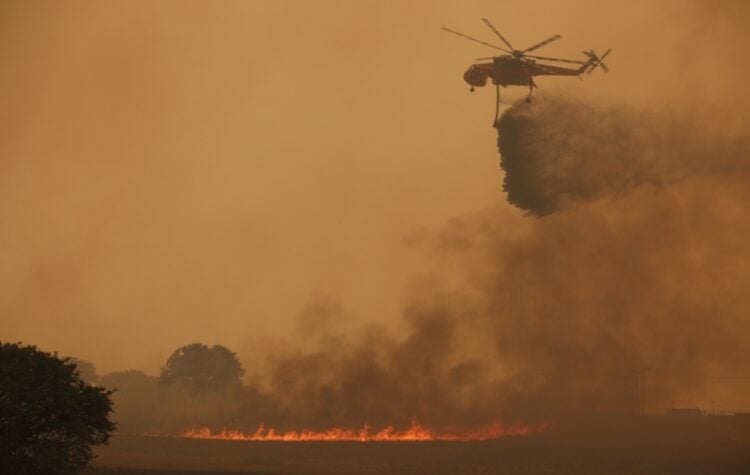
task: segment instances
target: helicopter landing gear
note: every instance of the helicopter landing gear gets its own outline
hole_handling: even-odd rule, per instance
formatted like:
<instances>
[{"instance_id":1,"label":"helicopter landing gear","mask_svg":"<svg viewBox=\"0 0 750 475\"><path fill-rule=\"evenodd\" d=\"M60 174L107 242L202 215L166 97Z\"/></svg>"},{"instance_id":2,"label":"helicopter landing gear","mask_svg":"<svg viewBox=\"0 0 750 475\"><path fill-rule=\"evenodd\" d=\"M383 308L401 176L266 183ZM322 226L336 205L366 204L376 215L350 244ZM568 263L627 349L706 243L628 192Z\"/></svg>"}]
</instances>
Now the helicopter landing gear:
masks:
<instances>
[{"instance_id":1,"label":"helicopter landing gear","mask_svg":"<svg viewBox=\"0 0 750 475\"><path fill-rule=\"evenodd\" d=\"M475 87L473 86L470 87L470 92L474 92L475 91Z\"/></svg>"}]
</instances>

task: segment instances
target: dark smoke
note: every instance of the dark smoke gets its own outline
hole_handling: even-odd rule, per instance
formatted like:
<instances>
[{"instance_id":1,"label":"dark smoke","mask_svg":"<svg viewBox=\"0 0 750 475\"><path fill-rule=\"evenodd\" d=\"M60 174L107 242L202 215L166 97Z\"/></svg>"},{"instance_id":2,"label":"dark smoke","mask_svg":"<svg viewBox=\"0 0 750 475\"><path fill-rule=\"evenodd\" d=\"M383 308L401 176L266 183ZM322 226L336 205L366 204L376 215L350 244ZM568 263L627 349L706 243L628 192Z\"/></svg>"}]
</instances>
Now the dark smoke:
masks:
<instances>
[{"instance_id":1,"label":"dark smoke","mask_svg":"<svg viewBox=\"0 0 750 475\"><path fill-rule=\"evenodd\" d=\"M449 239L443 249L461 264L465 277L464 294L472 295L471 308L493 330L498 360L505 371L498 378L497 404L505 413L529 418L539 414L583 411L628 412L637 409L630 401L639 374L647 380L646 411L660 411L672 405L705 404L708 397L728 398L716 376L743 375L750 369L742 356L749 344L747 317L750 301L744 289L750 284L750 220L743 210L750 197L749 179L734 177L694 177L657 191L642 186L615 200L604 200L583 204L540 220L511 220L497 209L454 221L445 232L449 236L461 235L466 239L456 248ZM509 233L505 227L518 227L517 234Z\"/></svg>"},{"instance_id":2,"label":"dark smoke","mask_svg":"<svg viewBox=\"0 0 750 475\"><path fill-rule=\"evenodd\" d=\"M345 307L332 298L314 299L299 319L306 346L282 345L263 366L264 377L247 385L242 394L203 409L189 401L168 422L170 428L190 423L253 430L261 423L281 429L381 426L407 427L412 419L435 427L476 427L496 421L531 423L573 413L661 412L671 406L704 404L712 398L729 405L739 390L719 377L748 374L750 343L750 216L745 209L750 200L746 135L732 131L721 131L696 116L638 112L623 108L593 106L566 99L548 98L512 107L498 123L509 201L545 219L527 219L503 205L453 219L423 245L437 264L433 274L417 283L403 314L404 330L397 335L379 327L366 328L353 335L335 329L347 317ZM645 381L645 407L635 403L638 381Z\"/></svg>"},{"instance_id":3,"label":"dark smoke","mask_svg":"<svg viewBox=\"0 0 750 475\"><path fill-rule=\"evenodd\" d=\"M451 303L438 301L430 303L416 303L406 310L405 317L408 332L405 338L399 340L381 328L366 328L357 335L323 337L314 351L281 353L272 358L271 391L279 413L285 416L276 422L282 427L319 427L342 426L357 427L366 422L375 427L395 426L405 428L415 419L422 423L445 427L473 426L490 423L499 416L488 403L462 404L471 393L461 394L463 387L470 388L476 383L483 369L480 362L465 358L457 358L460 331L456 328L459 323Z\"/></svg>"},{"instance_id":4,"label":"dark smoke","mask_svg":"<svg viewBox=\"0 0 750 475\"><path fill-rule=\"evenodd\" d=\"M530 104L518 102L506 111L496 123L502 168L505 172L504 187L510 203L537 216L544 216L564 208L567 204L613 196L621 196L636 187L648 184L659 187L693 175L747 171L747 161L737 163L739 152L748 150L746 142L728 139L715 132L716 126L708 118L694 117L690 114L643 112L620 107L591 105L569 98L541 96Z\"/></svg>"},{"instance_id":5,"label":"dark smoke","mask_svg":"<svg viewBox=\"0 0 750 475\"><path fill-rule=\"evenodd\" d=\"M278 355L273 373L274 390L285 403L284 413L297 414L312 424L369 422L403 424L409 416L434 424L469 424L496 419L532 421L579 411L614 413L663 410L673 405L705 403L705 397L728 397L734 390L717 383L716 375L745 374L750 368L741 356L750 347L747 318L750 300L745 290L750 284L750 219L744 209L750 198L746 136L719 128L695 114L641 112L622 107L595 106L569 99L542 98L530 105L515 104L497 123L509 201L536 215L551 215L542 220L527 220L499 207L454 219L441 231L433 245L436 260L447 264L435 274L446 276L445 283L422 285L405 312L408 331L401 340L376 331L358 338L332 338L312 353ZM646 381L646 401L639 402L639 381Z\"/></svg>"}]
</instances>

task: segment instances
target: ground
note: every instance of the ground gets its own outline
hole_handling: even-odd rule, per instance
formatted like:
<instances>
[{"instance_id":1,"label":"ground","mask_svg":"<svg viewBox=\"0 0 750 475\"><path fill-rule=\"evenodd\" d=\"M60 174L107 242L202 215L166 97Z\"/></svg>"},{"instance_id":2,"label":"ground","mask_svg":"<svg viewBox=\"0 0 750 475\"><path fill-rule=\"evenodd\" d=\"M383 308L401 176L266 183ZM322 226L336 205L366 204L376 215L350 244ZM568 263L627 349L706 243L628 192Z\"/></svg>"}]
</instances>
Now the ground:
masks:
<instances>
[{"instance_id":1,"label":"ground","mask_svg":"<svg viewBox=\"0 0 750 475\"><path fill-rule=\"evenodd\" d=\"M593 426L538 435L509 437L487 442L259 442L204 440L119 435L108 446L100 449L91 474L135 474L180 473L207 474L211 473L340 475L375 474L413 475L504 474L733 474L750 473L750 439L746 431L726 430L706 418L700 422L686 421L664 425L664 419L641 419L615 430L604 432Z\"/></svg>"}]
</instances>

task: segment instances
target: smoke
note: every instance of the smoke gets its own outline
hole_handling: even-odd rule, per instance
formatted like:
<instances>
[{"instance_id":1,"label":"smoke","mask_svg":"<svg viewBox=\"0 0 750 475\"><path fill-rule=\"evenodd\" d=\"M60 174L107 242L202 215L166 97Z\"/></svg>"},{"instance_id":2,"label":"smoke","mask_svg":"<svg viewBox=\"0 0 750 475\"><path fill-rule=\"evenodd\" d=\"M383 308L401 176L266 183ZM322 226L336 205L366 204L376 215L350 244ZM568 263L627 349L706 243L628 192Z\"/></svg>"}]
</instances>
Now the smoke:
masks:
<instances>
[{"instance_id":1,"label":"smoke","mask_svg":"<svg viewBox=\"0 0 750 475\"><path fill-rule=\"evenodd\" d=\"M511 107L498 124L509 201L541 219L525 219L505 204L453 218L439 232L416 235L434 268L413 287L399 328L368 327L352 335L340 327L365 319L391 324L411 255L397 244L407 226L427 227L487 202L497 177L485 168L487 95L468 100L460 77L473 46L441 36L438 25L462 27L496 6L483 1L468 15L466 5L419 3L343 7L338 1L305 6L274 2L180 6L178 16L159 3L93 4L74 10L41 8L28 2L3 2L4 100L3 185L0 286L3 336L82 356L106 370L136 367L155 372L170 350L187 341L219 342L241 352L244 363L262 367L232 401L188 401L130 425L194 423L235 424L254 430L258 423L290 427L395 423L482 424L488 421L542 418L553 412L577 410L626 411L633 374L646 375L647 410L724 400L715 377L747 373L748 297L747 134L727 119L733 103L748 111L742 91L748 72L746 2L721 3L650 2L518 3L511 9L522 19L544 9L550 22L505 22L502 32L522 42L558 31L567 35L559 54L602 44L615 49L612 75L583 83L587 92L633 104L673 103L682 110L644 110L551 96ZM159 407L157 382L142 375L117 374L106 380L119 388L119 417ZM320 298L304 311L298 334L291 335L289 315L319 286L342 300ZM290 335L265 364L264 349L251 346L253 334Z\"/></svg>"},{"instance_id":2,"label":"smoke","mask_svg":"<svg viewBox=\"0 0 750 475\"><path fill-rule=\"evenodd\" d=\"M697 115L639 111L624 107L596 106L567 98L547 97L528 105L516 104L497 123L509 201L543 219L529 219L503 204L452 219L440 230L411 241L434 261L433 272L415 281L402 314L402 329L373 325L352 332L344 325L352 319L348 307L331 295L315 295L300 315L294 340L278 341L267 360L256 354L257 367L241 393L200 400L170 400L159 421L148 422L175 430L188 425L232 426L252 432L261 423L283 430L303 428L408 426L413 419L437 428L477 427L494 421L531 423L579 412L623 413L642 410L656 413L674 405L704 405L711 399L737 404L737 388L718 378L746 374L750 369L745 357L750 347L747 317L750 312L750 221L745 208L750 199L747 140L741 128L720 130Z\"/></svg>"},{"instance_id":3,"label":"smoke","mask_svg":"<svg viewBox=\"0 0 750 475\"><path fill-rule=\"evenodd\" d=\"M637 111L624 107L602 107L564 98L547 97L530 105L516 104L497 122L508 201L544 219L527 219L499 206L451 220L439 233L423 242L438 264L435 274L417 285L404 312L407 331L398 339L381 329L367 329L357 337L327 334L313 351L280 353L272 360L271 389L282 413L310 425L403 424L411 417L436 425L477 424L487 420L532 421L578 411L608 412L661 411L673 405L705 404L706 397L730 397L732 391L717 381L719 375L743 374L750 368L741 355L750 348L746 316L750 305L745 289L750 283L750 222L743 208L750 199L747 138L733 131L716 129L696 116ZM319 306L303 313L320 316ZM340 305L330 305L331 312L340 312Z\"/></svg>"},{"instance_id":4,"label":"smoke","mask_svg":"<svg viewBox=\"0 0 750 475\"><path fill-rule=\"evenodd\" d=\"M492 325L498 356L509 376L504 380L507 399L502 405L506 411L538 411L542 405L557 411L585 410L628 411L630 394L639 371L648 378L647 406L655 411L673 404L706 403L694 397L716 388L716 375L743 374L749 369L740 356L748 347L746 316L750 302L743 290L748 284L749 221L741 209L748 199L748 180L734 177L701 177L686 180L661 191L642 186L615 200L599 200L532 223L523 235L510 238L497 231L506 220L495 212L453 223L452 234L474 235L474 246L452 250L465 265L468 285L483 318Z\"/></svg>"},{"instance_id":5,"label":"smoke","mask_svg":"<svg viewBox=\"0 0 750 475\"><path fill-rule=\"evenodd\" d=\"M717 131L710 118L688 113L645 112L618 106L596 106L570 98L541 96L532 104L516 103L501 116L496 125L499 134L498 145L502 157L501 166L505 173L504 187L510 203L537 216L543 216L559 210L571 203L620 196L639 186L648 184L658 187L682 180L689 176L747 171L747 141L726 137L726 131Z\"/></svg>"},{"instance_id":6,"label":"smoke","mask_svg":"<svg viewBox=\"0 0 750 475\"><path fill-rule=\"evenodd\" d=\"M412 419L437 427L474 427L494 421L533 422L579 412L623 413L642 410L657 412L674 405L705 404L707 397L730 399L737 388L722 386L716 377L746 373L750 368L743 356L750 348L747 323L750 301L745 290L750 283L750 221L744 209L750 198L745 137L732 131L711 130L696 117L640 112L625 108L596 106L562 98L545 98L530 105L516 104L499 120L500 146L510 201L545 219L527 219L501 205L453 219L420 245L435 261L435 273L416 282L402 314L404 330L396 335L381 326L366 327L355 333L335 330L348 317L346 308L333 297L317 297L300 313L299 328L309 346L283 345L264 363L266 382L252 389L252 401L235 421L249 429L263 422L281 428L373 425L406 427Z\"/></svg>"},{"instance_id":7,"label":"smoke","mask_svg":"<svg viewBox=\"0 0 750 475\"><path fill-rule=\"evenodd\" d=\"M516 104L497 123L508 201L536 216L550 215L541 220L514 220L495 209L452 222L444 232L442 251L456 256L466 277L464 292L475 296L473 306L492 327L499 359L506 370L501 407L511 413L590 410L619 411L637 409L639 393L647 392L646 409L657 410L678 403L705 402L706 394L732 393L718 383L717 375L745 373L749 368L740 356L750 345L746 317L750 301L743 290L750 282L750 221L743 209L750 198L747 135L711 122L701 115L637 111L624 107L596 106L565 98L543 98L530 105ZM503 228L516 225L521 232L513 235Z\"/></svg>"},{"instance_id":8,"label":"smoke","mask_svg":"<svg viewBox=\"0 0 750 475\"><path fill-rule=\"evenodd\" d=\"M427 313L413 308L407 312L408 338L396 339L382 327L369 327L362 329L355 335L327 334L321 337L312 351L279 352L271 358L270 392L278 405L278 412L285 417L277 421L281 426L300 427L358 426L366 422L376 427L388 425L407 426L413 417L423 421L446 423L446 419L436 420L433 416L451 407L453 394L446 394L443 371L454 344L455 321L440 308Z\"/></svg>"}]
</instances>

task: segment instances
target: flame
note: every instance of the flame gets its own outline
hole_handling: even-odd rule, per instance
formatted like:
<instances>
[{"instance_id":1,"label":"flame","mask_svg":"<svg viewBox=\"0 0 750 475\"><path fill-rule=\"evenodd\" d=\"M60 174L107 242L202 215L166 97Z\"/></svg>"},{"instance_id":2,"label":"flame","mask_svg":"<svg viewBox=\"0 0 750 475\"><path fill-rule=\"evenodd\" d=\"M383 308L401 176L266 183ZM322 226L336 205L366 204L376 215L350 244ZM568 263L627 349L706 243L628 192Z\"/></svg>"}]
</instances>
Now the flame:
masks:
<instances>
[{"instance_id":1,"label":"flame","mask_svg":"<svg viewBox=\"0 0 750 475\"><path fill-rule=\"evenodd\" d=\"M351 429L339 427L330 428L326 430L307 430L279 432L273 428L266 428L262 423L254 433L245 433L238 430L224 429L219 432L213 432L209 427L197 427L191 428L181 433L179 437L197 439L254 441L357 441L362 442L379 441L480 441L496 439L505 436L525 435L546 430L546 425L532 426L517 425L506 427L496 423L481 429L454 431L441 431L430 429L413 421L407 429L397 430L392 425L374 432L366 423L361 429Z\"/></svg>"}]
</instances>

